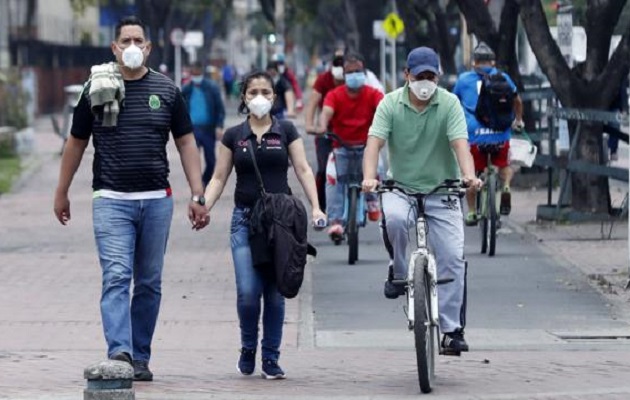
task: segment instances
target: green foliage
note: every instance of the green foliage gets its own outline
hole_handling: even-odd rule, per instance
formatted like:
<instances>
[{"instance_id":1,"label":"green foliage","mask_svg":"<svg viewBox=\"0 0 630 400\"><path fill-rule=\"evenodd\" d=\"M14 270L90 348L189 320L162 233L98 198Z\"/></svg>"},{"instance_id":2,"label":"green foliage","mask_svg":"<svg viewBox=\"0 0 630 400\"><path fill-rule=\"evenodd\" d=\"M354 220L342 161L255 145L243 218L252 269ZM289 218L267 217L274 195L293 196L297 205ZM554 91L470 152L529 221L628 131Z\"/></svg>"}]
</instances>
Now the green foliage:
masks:
<instances>
[{"instance_id":1,"label":"green foliage","mask_svg":"<svg viewBox=\"0 0 630 400\"><path fill-rule=\"evenodd\" d=\"M13 69L1 74L4 79L0 80L0 126L11 126L20 129L25 128L28 124L27 107L29 100L29 96L23 89L21 85L21 78L18 70Z\"/></svg>"},{"instance_id":2,"label":"green foliage","mask_svg":"<svg viewBox=\"0 0 630 400\"><path fill-rule=\"evenodd\" d=\"M17 156L3 155L3 152L0 152L0 194L9 192L11 188L12 184L19 175L21 171L20 159Z\"/></svg>"}]
</instances>

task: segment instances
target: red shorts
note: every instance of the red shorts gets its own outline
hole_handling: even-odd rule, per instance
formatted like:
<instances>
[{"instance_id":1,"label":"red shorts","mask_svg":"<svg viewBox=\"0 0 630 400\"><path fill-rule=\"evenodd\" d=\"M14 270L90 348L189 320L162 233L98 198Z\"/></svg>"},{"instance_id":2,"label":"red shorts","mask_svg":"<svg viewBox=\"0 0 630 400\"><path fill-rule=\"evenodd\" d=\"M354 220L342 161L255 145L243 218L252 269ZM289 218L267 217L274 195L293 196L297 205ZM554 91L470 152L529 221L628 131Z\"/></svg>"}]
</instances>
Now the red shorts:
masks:
<instances>
[{"instance_id":1,"label":"red shorts","mask_svg":"<svg viewBox=\"0 0 630 400\"><path fill-rule=\"evenodd\" d=\"M496 167L500 169L509 166L509 161L508 157L509 149L509 141L501 144L497 152L493 153L491 157L491 161ZM481 150L479 148L477 145L471 145L471 153L473 157L476 172L482 172L486 168L487 160L487 154Z\"/></svg>"}]
</instances>

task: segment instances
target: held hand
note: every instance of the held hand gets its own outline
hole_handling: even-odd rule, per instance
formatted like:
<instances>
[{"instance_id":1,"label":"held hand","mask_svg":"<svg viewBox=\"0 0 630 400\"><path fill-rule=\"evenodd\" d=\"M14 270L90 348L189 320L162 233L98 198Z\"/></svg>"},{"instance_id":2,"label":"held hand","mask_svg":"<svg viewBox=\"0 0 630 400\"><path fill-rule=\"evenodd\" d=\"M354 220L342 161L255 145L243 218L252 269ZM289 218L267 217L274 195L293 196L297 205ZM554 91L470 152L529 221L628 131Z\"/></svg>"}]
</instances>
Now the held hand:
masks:
<instances>
[{"instance_id":1,"label":"held hand","mask_svg":"<svg viewBox=\"0 0 630 400\"><path fill-rule=\"evenodd\" d=\"M223 136L223 128L221 128L217 127L215 130L215 137L217 141L221 141Z\"/></svg>"},{"instance_id":2,"label":"held hand","mask_svg":"<svg viewBox=\"0 0 630 400\"><path fill-rule=\"evenodd\" d=\"M325 213L321 210L319 209L314 209L312 213L312 222L313 226L316 230L320 230L324 228L327 224L327 217Z\"/></svg>"},{"instance_id":3,"label":"held hand","mask_svg":"<svg viewBox=\"0 0 630 400\"><path fill-rule=\"evenodd\" d=\"M374 192L376 189L378 185L379 181L376 179L364 179L362 183L362 190L367 193L370 192Z\"/></svg>"},{"instance_id":4,"label":"held hand","mask_svg":"<svg viewBox=\"0 0 630 400\"><path fill-rule=\"evenodd\" d=\"M62 225L66 225L71 218L70 209L70 202L67 194L62 194L56 193L54 201L54 213L56 217Z\"/></svg>"},{"instance_id":5,"label":"held hand","mask_svg":"<svg viewBox=\"0 0 630 400\"><path fill-rule=\"evenodd\" d=\"M208 225L210 218L206 207L199 204L195 202L191 201L189 204L189 211L188 213L189 219L192 225L192 229L199 231Z\"/></svg>"},{"instance_id":6,"label":"held hand","mask_svg":"<svg viewBox=\"0 0 630 400\"><path fill-rule=\"evenodd\" d=\"M468 190L478 191L482 188L483 184L483 181L482 181L478 178L474 176L470 177L463 177L462 180L463 184L468 188Z\"/></svg>"}]
</instances>

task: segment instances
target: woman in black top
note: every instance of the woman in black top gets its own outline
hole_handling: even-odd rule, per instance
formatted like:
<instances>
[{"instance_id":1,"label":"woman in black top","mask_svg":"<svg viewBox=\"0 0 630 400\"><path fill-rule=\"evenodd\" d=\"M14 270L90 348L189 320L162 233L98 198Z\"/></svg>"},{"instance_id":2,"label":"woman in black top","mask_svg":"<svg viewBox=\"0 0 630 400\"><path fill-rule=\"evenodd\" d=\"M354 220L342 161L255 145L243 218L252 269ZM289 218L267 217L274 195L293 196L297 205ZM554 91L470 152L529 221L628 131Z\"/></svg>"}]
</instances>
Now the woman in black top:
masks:
<instances>
[{"instance_id":1,"label":"woman in black top","mask_svg":"<svg viewBox=\"0 0 630 400\"><path fill-rule=\"evenodd\" d=\"M284 316L284 299L279 293L274 281L265 277L253 266L248 234L250 211L260 195L258 183L248 144L253 139L257 140L256 157L266 191L272 193L289 193L287 173L290 159L296 174L312 207L312 220L325 219L325 214L320 210L313 173L306 159L303 142L292 122L278 120L270 115L275 95L271 76L264 72L254 72L245 78L241 87L241 104L238 111L248 115L247 121L227 129L219 147L218 161L212 178L206 190L206 205L209 214L222 192L234 166L237 177L235 196L235 205L231 226L231 245L236 277L237 295L237 309L240 323L242 349L238 364L239 371L245 375L253 374L255 367L255 357L258 341L258 323L261 312L261 296L264 300L263 323L263 337L261 342L262 362L262 377L268 379L280 379L286 377L278 362Z\"/></svg>"}]
</instances>

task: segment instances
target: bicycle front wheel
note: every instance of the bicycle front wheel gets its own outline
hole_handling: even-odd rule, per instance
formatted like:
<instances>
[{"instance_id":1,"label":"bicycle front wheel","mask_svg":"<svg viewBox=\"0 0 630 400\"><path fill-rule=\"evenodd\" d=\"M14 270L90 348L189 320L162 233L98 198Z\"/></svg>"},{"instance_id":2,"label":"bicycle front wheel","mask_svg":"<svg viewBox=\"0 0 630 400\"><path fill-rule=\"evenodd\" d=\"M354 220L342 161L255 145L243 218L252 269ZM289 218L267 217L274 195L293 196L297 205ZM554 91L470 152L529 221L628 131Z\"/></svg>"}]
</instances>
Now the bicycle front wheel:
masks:
<instances>
[{"instance_id":1,"label":"bicycle front wheel","mask_svg":"<svg viewBox=\"0 0 630 400\"><path fill-rule=\"evenodd\" d=\"M488 178L487 207L489 224L488 231L488 256L495 256L497 233L498 217L496 199L496 195L497 183L495 174L491 174Z\"/></svg>"},{"instance_id":2,"label":"bicycle front wheel","mask_svg":"<svg viewBox=\"0 0 630 400\"><path fill-rule=\"evenodd\" d=\"M422 393L428 393L432 391L432 382L434 378L434 372L436 333L431 321L430 294L430 280L426 271L426 258L422 258L417 264L414 270L413 282L414 304L414 332L419 384Z\"/></svg>"},{"instance_id":3,"label":"bicycle front wheel","mask_svg":"<svg viewBox=\"0 0 630 400\"><path fill-rule=\"evenodd\" d=\"M357 213L359 190L356 186L349 188L349 201L347 229L346 228L349 249L348 258L348 264L353 265L358 258L358 232Z\"/></svg>"}]
</instances>

